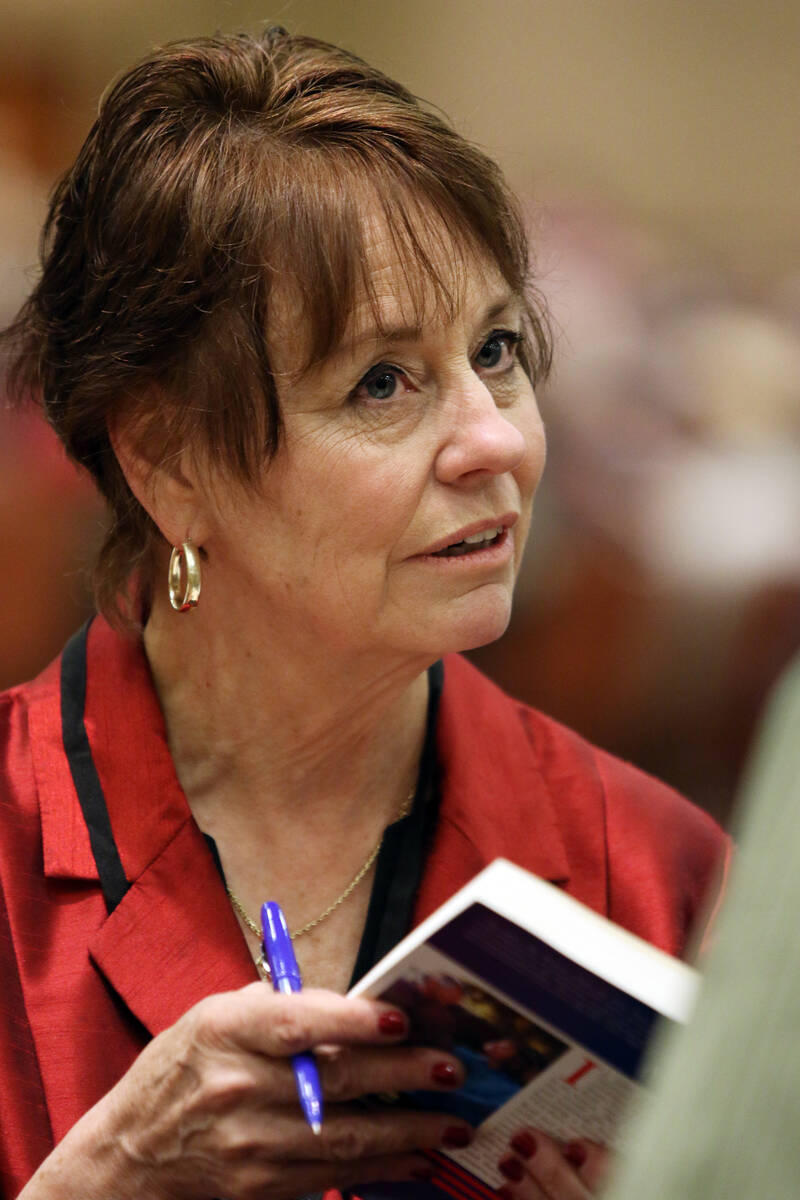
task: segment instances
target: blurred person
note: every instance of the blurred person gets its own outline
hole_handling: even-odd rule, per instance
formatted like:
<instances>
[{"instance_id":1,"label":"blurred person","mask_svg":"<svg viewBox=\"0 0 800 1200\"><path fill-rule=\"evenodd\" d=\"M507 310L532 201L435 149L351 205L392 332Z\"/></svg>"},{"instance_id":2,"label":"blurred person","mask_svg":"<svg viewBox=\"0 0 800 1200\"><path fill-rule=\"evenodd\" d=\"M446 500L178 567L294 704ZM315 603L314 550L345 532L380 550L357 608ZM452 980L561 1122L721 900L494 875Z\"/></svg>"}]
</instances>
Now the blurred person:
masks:
<instances>
[{"instance_id":1,"label":"blurred person","mask_svg":"<svg viewBox=\"0 0 800 1200\"><path fill-rule=\"evenodd\" d=\"M719 827L676 794L500 692L454 653L498 638L505 629L545 453L533 387L550 362L546 323L529 290L527 240L498 168L393 80L341 50L273 28L263 36L202 39L157 50L113 86L77 159L55 191L46 229L41 280L8 335L16 394L35 394L72 457L94 477L112 515L95 573L99 613L42 676L2 697L1 960L0 1176L4 1193L39 1200L63 1197L294 1197L315 1190L431 1175L423 1150L468 1142L471 1129L441 1114L350 1105L365 1094L458 1086L461 1063L442 1049L401 1047L408 1020L399 1009L341 994L406 932L493 858L504 854L671 953L681 954L725 849ZM284 905L309 991L280 996L260 982L258 904L269 895ZM327 1111L320 1137L308 1130L296 1101L289 1057L303 1047L320 1046ZM586 1194L585 1181L558 1146L540 1185L553 1200Z\"/></svg>"},{"instance_id":2,"label":"blurred person","mask_svg":"<svg viewBox=\"0 0 800 1200\"><path fill-rule=\"evenodd\" d=\"M0 410L0 544L3 549L3 566L7 585L0 590L0 688L5 688L39 670L92 608L85 568L103 518L95 493L70 463L49 427L38 417ZM61 580L58 602L54 604L53 579Z\"/></svg>"},{"instance_id":3,"label":"blurred person","mask_svg":"<svg viewBox=\"0 0 800 1200\"><path fill-rule=\"evenodd\" d=\"M666 1033L650 1068L656 1094L645 1097L627 1132L628 1152L604 1196L609 1200L724 1200L792 1200L800 1185L800 1142L797 1136L797 1114L800 1107L800 955L798 951L797 914L800 909L800 657L776 689L743 789L739 814L740 843L727 901L718 923L714 949L707 959L704 986L690 1027Z\"/></svg>"},{"instance_id":4,"label":"blurred person","mask_svg":"<svg viewBox=\"0 0 800 1200\"><path fill-rule=\"evenodd\" d=\"M0 589L0 689L38 672L91 610L90 588L86 586L85 569L102 515L94 487L68 460L60 443L39 414L12 412L0 387L0 539L5 577L14 584ZM0 78L0 328L10 321L31 288L30 275L52 179L65 165L63 144L70 142L65 115L71 90L64 79L24 56L13 64L6 62ZM52 580L65 580L54 603Z\"/></svg>"}]
</instances>

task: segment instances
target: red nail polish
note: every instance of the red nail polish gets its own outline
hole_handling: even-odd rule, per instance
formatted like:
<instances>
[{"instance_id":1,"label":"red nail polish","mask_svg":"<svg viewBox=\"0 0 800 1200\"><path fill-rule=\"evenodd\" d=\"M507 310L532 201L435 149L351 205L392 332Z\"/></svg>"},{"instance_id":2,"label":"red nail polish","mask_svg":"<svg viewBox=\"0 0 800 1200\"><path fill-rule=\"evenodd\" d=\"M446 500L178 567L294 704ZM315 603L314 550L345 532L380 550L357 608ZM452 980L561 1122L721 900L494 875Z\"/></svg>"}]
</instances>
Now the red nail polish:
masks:
<instances>
[{"instance_id":1,"label":"red nail polish","mask_svg":"<svg viewBox=\"0 0 800 1200\"><path fill-rule=\"evenodd\" d=\"M431 1071L431 1078L436 1084L453 1087L459 1084L459 1074L456 1068L452 1063L446 1062L441 1062L434 1065Z\"/></svg>"},{"instance_id":2,"label":"red nail polish","mask_svg":"<svg viewBox=\"0 0 800 1200\"><path fill-rule=\"evenodd\" d=\"M515 1200L511 1189L503 1185L496 1190L496 1195L502 1200Z\"/></svg>"},{"instance_id":3,"label":"red nail polish","mask_svg":"<svg viewBox=\"0 0 800 1200\"><path fill-rule=\"evenodd\" d=\"M587 1159L587 1150L579 1143L575 1142L571 1142L563 1149L562 1154L565 1160L577 1168L583 1166Z\"/></svg>"},{"instance_id":4,"label":"red nail polish","mask_svg":"<svg viewBox=\"0 0 800 1200\"><path fill-rule=\"evenodd\" d=\"M505 1177L513 1182L519 1183L523 1178L524 1174L524 1168L517 1158L513 1158L501 1159L498 1164L498 1168Z\"/></svg>"},{"instance_id":5,"label":"red nail polish","mask_svg":"<svg viewBox=\"0 0 800 1200\"><path fill-rule=\"evenodd\" d=\"M388 1036L400 1036L406 1033L407 1029L407 1019L404 1014L398 1011L386 1011L381 1014L378 1020L378 1027L381 1033Z\"/></svg>"},{"instance_id":6,"label":"red nail polish","mask_svg":"<svg viewBox=\"0 0 800 1200\"><path fill-rule=\"evenodd\" d=\"M464 1148L471 1142L473 1134L471 1129L466 1126L453 1126L445 1129L442 1138L442 1144L447 1147L452 1148Z\"/></svg>"},{"instance_id":7,"label":"red nail polish","mask_svg":"<svg viewBox=\"0 0 800 1200\"><path fill-rule=\"evenodd\" d=\"M526 1131L519 1131L510 1140L510 1144L513 1150L522 1157L526 1159L533 1157L537 1149L537 1143L533 1135Z\"/></svg>"}]
</instances>

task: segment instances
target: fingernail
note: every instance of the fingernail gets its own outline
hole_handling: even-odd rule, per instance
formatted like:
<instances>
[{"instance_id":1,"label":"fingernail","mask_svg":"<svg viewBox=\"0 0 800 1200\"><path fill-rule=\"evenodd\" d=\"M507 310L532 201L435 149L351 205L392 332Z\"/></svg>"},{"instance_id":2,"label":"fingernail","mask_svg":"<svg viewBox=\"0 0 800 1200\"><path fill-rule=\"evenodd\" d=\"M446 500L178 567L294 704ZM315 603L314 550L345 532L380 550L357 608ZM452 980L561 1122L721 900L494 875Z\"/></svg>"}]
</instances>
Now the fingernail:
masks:
<instances>
[{"instance_id":1,"label":"fingernail","mask_svg":"<svg viewBox=\"0 0 800 1200\"><path fill-rule=\"evenodd\" d=\"M407 1019L404 1014L398 1011L386 1011L381 1014L378 1020L378 1027L381 1033L388 1036L399 1036L405 1033L407 1029Z\"/></svg>"},{"instance_id":2,"label":"fingernail","mask_svg":"<svg viewBox=\"0 0 800 1200\"><path fill-rule=\"evenodd\" d=\"M496 1195L502 1200L516 1200L510 1188L503 1185L496 1190Z\"/></svg>"},{"instance_id":3,"label":"fingernail","mask_svg":"<svg viewBox=\"0 0 800 1200\"><path fill-rule=\"evenodd\" d=\"M537 1149L537 1143L533 1135L526 1131L520 1131L513 1136L510 1140L510 1144L513 1150L522 1157L526 1159L533 1157Z\"/></svg>"},{"instance_id":4,"label":"fingernail","mask_svg":"<svg viewBox=\"0 0 800 1200\"><path fill-rule=\"evenodd\" d=\"M583 1166L587 1158L587 1151L580 1143L572 1142L566 1145L562 1152L564 1159L577 1168Z\"/></svg>"},{"instance_id":5,"label":"fingernail","mask_svg":"<svg viewBox=\"0 0 800 1200\"><path fill-rule=\"evenodd\" d=\"M460 1083L459 1073L454 1065L449 1062L439 1062L433 1066L431 1073L431 1077L434 1082L441 1085L453 1087Z\"/></svg>"},{"instance_id":6,"label":"fingernail","mask_svg":"<svg viewBox=\"0 0 800 1200\"><path fill-rule=\"evenodd\" d=\"M524 1175L524 1168L518 1159L510 1157L499 1161L498 1168L505 1177L513 1182L520 1182Z\"/></svg>"},{"instance_id":7,"label":"fingernail","mask_svg":"<svg viewBox=\"0 0 800 1200\"><path fill-rule=\"evenodd\" d=\"M447 1147L454 1148L462 1148L467 1146L472 1140L473 1132L468 1126L453 1126L445 1129L442 1138L442 1144Z\"/></svg>"}]
</instances>

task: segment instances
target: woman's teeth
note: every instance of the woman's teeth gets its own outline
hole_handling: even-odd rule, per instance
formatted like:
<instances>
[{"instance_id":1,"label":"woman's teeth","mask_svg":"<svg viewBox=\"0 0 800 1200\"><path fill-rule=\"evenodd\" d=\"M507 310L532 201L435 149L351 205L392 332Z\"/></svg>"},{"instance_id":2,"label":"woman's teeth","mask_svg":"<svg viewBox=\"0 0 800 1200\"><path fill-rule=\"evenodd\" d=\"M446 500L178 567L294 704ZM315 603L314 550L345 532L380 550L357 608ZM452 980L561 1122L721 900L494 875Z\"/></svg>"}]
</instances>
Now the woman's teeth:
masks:
<instances>
[{"instance_id":1,"label":"woman's teeth","mask_svg":"<svg viewBox=\"0 0 800 1200\"><path fill-rule=\"evenodd\" d=\"M496 527L472 535L439 551L435 552L435 556L445 557L468 554L483 548L496 541L503 531L503 527Z\"/></svg>"}]
</instances>

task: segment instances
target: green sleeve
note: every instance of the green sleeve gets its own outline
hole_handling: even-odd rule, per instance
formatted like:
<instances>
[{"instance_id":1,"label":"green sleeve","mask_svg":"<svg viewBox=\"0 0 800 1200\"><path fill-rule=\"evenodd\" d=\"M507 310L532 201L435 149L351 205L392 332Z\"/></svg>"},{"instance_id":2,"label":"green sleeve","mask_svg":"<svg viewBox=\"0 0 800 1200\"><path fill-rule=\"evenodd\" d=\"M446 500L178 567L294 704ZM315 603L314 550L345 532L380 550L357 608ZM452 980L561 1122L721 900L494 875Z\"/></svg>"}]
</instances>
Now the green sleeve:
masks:
<instances>
[{"instance_id":1,"label":"green sleeve","mask_svg":"<svg viewBox=\"0 0 800 1200\"><path fill-rule=\"evenodd\" d=\"M784 1200L800 1194L800 786L800 660L784 679L769 709L740 802L740 843L696 1015L688 1028L663 1034L651 1060L652 1090L628 1124L621 1161L603 1197L608 1200Z\"/></svg>"}]
</instances>

